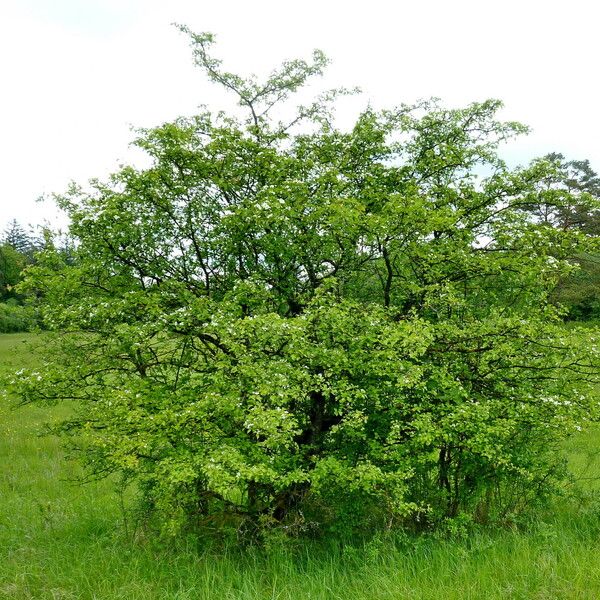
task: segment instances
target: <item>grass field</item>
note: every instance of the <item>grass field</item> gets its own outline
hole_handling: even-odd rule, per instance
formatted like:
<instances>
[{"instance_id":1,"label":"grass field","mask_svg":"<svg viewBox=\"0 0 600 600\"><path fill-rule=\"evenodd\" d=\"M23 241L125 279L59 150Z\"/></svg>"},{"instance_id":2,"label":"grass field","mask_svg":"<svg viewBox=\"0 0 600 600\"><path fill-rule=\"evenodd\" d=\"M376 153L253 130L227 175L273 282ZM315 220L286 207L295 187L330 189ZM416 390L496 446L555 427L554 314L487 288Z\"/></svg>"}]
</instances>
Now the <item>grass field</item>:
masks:
<instances>
[{"instance_id":1,"label":"grass field","mask_svg":"<svg viewBox=\"0 0 600 600\"><path fill-rule=\"evenodd\" d=\"M143 540L131 541L125 536L119 502L108 481L80 486L73 483L78 468L64 459L57 439L38 436L44 422L59 418L64 408L28 407L14 411L4 400L0 406L0 598L13 600L36 599L150 600L154 599L267 600L337 599L341 600L434 599L600 599L600 502L558 501L555 509L525 531L508 530L495 533L479 533L464 541L422 538L396 543L390 540L370 543L361 548L305 546L302 550L281 548L269 552L199 551L192 542L171 548L160 547ZM573 468L589 477L586 484L591 494L598 487L600 435L591 430L572 440L568 448ZM34 335L0 335L0 370L30 365L34 359L29 344L37 340Z\"/></svg>"}]
</instances>

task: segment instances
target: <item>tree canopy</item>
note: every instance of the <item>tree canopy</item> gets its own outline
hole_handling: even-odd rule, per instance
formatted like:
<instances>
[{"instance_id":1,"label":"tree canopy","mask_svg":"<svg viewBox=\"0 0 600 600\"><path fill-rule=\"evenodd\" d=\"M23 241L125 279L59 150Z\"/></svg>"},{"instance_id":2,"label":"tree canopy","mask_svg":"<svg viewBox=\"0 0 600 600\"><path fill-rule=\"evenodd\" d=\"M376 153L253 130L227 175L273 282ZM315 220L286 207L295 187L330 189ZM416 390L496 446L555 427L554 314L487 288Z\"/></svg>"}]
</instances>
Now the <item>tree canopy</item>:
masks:
<instances>
[{"instance_id":1,"label":"tree canopy","mask_svg":"<svg viewBox=\"0 0 600 600\"><path fill-rule=\"evenodd\" d=\"M16 385L23 401L76 400L76 415L62 426L94 477L116 472L139 487L144 508L169 532L201 526L283 527L285 531L358 531L397 525L428 526L462 513L478 520L505 519L551 490L561 475L560 441L598 415L597 400L590 390L598 368L598 348L587 330L565 329L550 296L559 279L570 272L573 252L592 252L598 241L580 227L556 228L526 208L571 199L582 207L591 199L577 190L548 188L544 183L558 175L557 161L547 158L510 170L497 153L499 145L526 131L521 124L497 120L500 101L490 100L451 110L432 100L382 111L364 110L349 131L334 125L336 91L324 94L286 120L274 112L293 102L293 93L325 68L326 59L317 51L311 61L288 61L263 82L225 72L211 53L212 35L189 33L196 62L210 79L237 96L243 116L208 111L141 131L135 143L152 159L149 167L124 166L106 182L94 181L89 189L74 187L59 200L69 216L76 249L72 265L48 248L23 287L42 296L45 324L57 330L56 360L34 373L22 373Z\"/></svg>"}]
</instances>

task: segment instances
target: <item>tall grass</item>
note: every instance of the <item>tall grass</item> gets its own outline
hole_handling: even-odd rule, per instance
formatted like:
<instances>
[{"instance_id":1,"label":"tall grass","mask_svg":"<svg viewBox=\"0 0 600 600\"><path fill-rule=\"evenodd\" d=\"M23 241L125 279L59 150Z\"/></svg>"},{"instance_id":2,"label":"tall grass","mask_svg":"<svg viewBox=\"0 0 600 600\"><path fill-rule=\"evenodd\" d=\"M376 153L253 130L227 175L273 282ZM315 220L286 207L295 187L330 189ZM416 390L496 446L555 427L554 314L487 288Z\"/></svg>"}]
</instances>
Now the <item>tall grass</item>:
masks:
<instances>
[{"instance_id":1,"label":"tall grass","mask_svg":"<svg viewBox=\"0 0 600 600\"><path fill-rule=\"evenodd\" d=\"M236 548L232 545L216 549L191 538L168 547L137 537L134 541L125 535L119 501L109 481L80 485L74 483L78 466L65 460L56 438L39 436L44 422L59 418L65 408L26 407L15 411L5 401L0 407L0 598L15 600L33 599L146 600L161 599L272 600L503 599L600 598L600 503L594 503L599 467L600 440L596 431L585 432L571 441L568 448L573 470L586 477L587 496L558 500L553 510L521 530L476 533L464 539L381 537L359 546L307 543L294 547L281 545L265 550ZM35 360L28 344L40 339L31 334L0 335L0 370L29 365Z\"/></svg>"}]
</instances>

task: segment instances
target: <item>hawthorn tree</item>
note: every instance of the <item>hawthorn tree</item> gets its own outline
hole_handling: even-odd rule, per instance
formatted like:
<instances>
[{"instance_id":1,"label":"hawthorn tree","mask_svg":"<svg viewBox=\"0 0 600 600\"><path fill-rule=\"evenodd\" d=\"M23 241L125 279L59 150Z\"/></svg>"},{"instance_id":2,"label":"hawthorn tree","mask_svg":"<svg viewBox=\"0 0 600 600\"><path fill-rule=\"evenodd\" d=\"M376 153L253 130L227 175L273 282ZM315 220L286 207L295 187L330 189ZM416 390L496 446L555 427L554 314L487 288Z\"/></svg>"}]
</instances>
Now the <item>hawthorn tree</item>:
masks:
<instances>
[{"instance_id":1,"label":"hawthorn tree","mask_svg":"<svg viewBox=\"0 0 600 600\"><path fill-rule=\"evenodd\" d=\"M316 51L311 62L287 61L263 82L226 72L211 53L212 35L189 33L196 62L209 78L237 96L242 115L208 112L142 131L135 143L152 159L149 168L124 167L106 182L94 181L88 190L75 187L58 201L68 214L77 251L69 266L50 248L29 272L25 287L42 297L45 325L56 330L55 358L33 373L22 373L14 383L23 402L73 401L75 414L61 426L94 477L117 473L137 486L147 515L155 515L166 532L201 526L284 527L286 531L358 531L395 525L431 525L462 513L480 520L504 518L551 491L561 475L560 441L598 416L598 402L590 388L598 367L596 339L589 330L565 329L548 296L559 278L569 271L573 248L588 252L595 241L578 229L559 230L522 210L542 195L541 183L557 169L550 159L511 171L497 155L498 145L526 130L521 124L497 121L498 100L451 110L430 101L384 111L364 110L350 130L337 129L333 116L337 93L327 93L286 119L294 92L323 70L327 60Z\"/></svg>"}]
</instances>

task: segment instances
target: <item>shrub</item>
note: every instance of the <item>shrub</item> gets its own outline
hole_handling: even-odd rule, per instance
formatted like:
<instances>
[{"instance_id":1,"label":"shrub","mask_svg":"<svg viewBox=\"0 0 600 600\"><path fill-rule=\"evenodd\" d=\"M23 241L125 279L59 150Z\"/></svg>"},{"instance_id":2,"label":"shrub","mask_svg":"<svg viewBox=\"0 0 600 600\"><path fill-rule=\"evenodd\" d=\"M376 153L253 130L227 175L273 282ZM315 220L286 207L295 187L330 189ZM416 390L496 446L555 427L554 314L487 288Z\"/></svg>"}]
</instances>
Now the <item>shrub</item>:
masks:
<instances>
[{"instance_id":1,"label":"shrub","mask_svg":"<svg viewBox=\"0 0 600 600\"><path fill-rule=\"evenodd\" d=\"M571 253L588 251L592 241L579 231L562 231L533 220L521 209L542 193L540 184L554 167L552 161L537 161L531 167L509 170L496 153L498 144L525 130L521 125L496 121L497 100L450 111L431 102L384 112L364 111L350 132L334 128L330 116L332 94L304 108L288 124L270 117L274 109L326 63L318 52L313 63L289 61L263 84L224 72L208 52L211 36L191 35L196 59L210 78L235 91L248 119L206 113L141 132L137 143L153 160L148 168L124 167L106 183L94 182L89 192L75 188L60 201L71 218L71 233L77 241L76 260L68 266L51 249L42 254L23 287L42 298L46 326L68 332L56 337L56 359L46 370L20 376L17 387L23 401L78 399L79 412L62 427L95 477L117 472L138 485L147 515L155 515L163 530L174 534L184 528L236 526L247 531L276 526L288 531L351 533L396 525L431 526L462 514L462 519L504 519L548 493L560 478L560 441L598 415L597 401L589 389L598 369L598 349L591 331L565 330L549 296L559 279L570 271Z\"/></svg>"}]
</instances>

